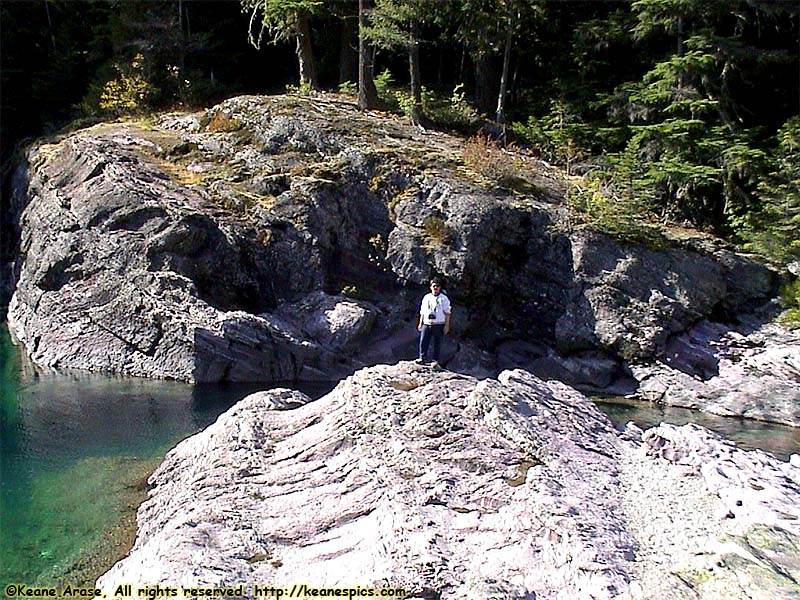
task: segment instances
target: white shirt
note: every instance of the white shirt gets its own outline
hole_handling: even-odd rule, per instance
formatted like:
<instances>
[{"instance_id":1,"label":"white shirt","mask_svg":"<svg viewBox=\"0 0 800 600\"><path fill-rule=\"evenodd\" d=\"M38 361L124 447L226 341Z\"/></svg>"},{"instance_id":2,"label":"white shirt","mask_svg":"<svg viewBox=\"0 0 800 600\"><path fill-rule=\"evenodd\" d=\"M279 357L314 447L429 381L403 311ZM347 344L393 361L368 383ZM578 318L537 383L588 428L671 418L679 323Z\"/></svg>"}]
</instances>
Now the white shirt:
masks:
<instances>
[{"instance_id":1,"label":"white shirt","mask_svg":"<svg viewBox=\"0 0 800 600\"><path fill-rule=\"evenodd\" d=\"M422 323L426 325L437 324L445 324L447 315L451 313L451 308L450 301L444 293L440 292L437 296L432 293L426 294L422 300L420 308L420 314L422 318ZM430 319L429 314L435 314L435 319Z\"/></svg>"}]
</instances>

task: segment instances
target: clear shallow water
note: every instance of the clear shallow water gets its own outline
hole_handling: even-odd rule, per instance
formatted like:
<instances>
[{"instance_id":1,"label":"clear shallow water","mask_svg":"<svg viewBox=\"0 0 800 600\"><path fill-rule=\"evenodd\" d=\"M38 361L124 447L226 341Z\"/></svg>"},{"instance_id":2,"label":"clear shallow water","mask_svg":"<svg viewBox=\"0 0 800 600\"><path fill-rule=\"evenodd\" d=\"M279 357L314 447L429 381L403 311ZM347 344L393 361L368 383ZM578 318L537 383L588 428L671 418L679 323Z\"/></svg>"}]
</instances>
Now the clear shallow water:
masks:
<instances>
[{"instance_id":1,"label":"clear shallow water","mask_svg":"<svg viewBox=\"0 0 800 600\"><path fill-rule=\"evenodd\" d=\"M0 586L13 582L31 585L90 584L125 552L134 539L136 506L146 497L146 479L170 447L214 421L218 415L250 392L263 388L263 384L239 385L191 385L175 382L137 379L87 373L52 373L34 368L11 343L4 325L0 325ZM791 428L712 416L692 411L657 406L602 402L599 406L617 422L633 421L644 428L664 421L679 424L695 421L747 447L760 447L785 458L800 447L800 431ZM304 390L313 397L320 397L332 384Z\"/></svg>"},{"instance_id":2,"label":"clear shallow water","mask_svg":"<svg viewBox=\"0 0 800 600\"><path fill-rule=\"evenodd\" d=\"M651 403L619 398L621 399L594 399L599 408L611 419L617 423L624 424L630 421L644 429L666 423L677 425L695 423L715 432L730 440L735 441L740 448L765 450L785 461L794 453L800 453L800 429L786 426L738 418L722 417L688 409L660 405Z\"/></svg>"},{"instance_id":3,"label":"clear shallow water","mask_svg":"<svg viewBox=\"0 0 800 600\"><path fill-rule=\"evenodd\" d=\"M89 584L126 552L133 539L136 507L146 496L146 478L175 443L203 429L237 401L252 392L264 388L263 384L223 385L190 385L178 382L127 378L82 372L54 373L34 368L12 343L4 325L0 325L0 590L11 582L32 585ZM314 398L324 394L333 384L302 389Z\"/></svg>"}]
</instances>

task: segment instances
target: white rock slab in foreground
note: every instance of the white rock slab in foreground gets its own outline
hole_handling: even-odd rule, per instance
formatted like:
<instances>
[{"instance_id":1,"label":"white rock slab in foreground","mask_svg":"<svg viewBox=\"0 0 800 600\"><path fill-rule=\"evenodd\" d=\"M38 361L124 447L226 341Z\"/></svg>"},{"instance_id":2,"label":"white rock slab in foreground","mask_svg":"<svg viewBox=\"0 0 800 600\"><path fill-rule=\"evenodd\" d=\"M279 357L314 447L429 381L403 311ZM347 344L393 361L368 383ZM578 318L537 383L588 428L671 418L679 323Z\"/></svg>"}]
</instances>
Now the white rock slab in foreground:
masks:
<instances>
[{"instance_id":1,"label":"white rock slab in foreground","mask_svg":"<svg viewBox=\"0 0 800 600\"><path fill-rule=\"evenodd\" d=\"M658 547L660 531L642 536L643 526L635 517L638 501L645 509L670 510L669 501L637 495L637 486L656 463L665 469L688 469L651 455L668 445L656 443L648 457L629 436L620 437L610 422L584 396L557 382L544 382L523 371L506 371L496 380L483 380L406 363L360 370L316 403L288 389L257 393L240 402L204 431L178 445L151 478L151 496L138 511L139 533L132 553L98 581L110 599L117 584L152 585L223 587L244 586L245 597L253 597L254 584L285 587L303 583L316 587L401 587L414 599L569 599L646 598L653 580L673 598L695 597L683 578L666 578L670 567L636 553ZM791 560L777 582L755 582L730 598L746 598L755 589L791 589ZM704 554L709 529L700 525L681 545L682 552ZM796 466L786 465L793 477L777 494L798 499ZM676 447L665 454L688 457L693 450ZM714 536L725 530L723 514L716 528ZM686 475L696 482L706 482L693 471Z\"/></svg>"}]
</instances>

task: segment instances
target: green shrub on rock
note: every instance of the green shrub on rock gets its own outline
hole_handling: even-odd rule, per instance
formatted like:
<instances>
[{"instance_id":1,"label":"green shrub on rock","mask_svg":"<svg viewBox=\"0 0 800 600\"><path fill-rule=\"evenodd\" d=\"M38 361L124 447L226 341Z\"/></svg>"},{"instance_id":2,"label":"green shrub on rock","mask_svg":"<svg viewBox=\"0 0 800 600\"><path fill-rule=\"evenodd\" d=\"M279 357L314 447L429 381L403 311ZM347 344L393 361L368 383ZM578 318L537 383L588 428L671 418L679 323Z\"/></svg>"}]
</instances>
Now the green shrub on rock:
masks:
<instances>
[{"instance_id":1,"label":"green shrub on rock","mask_svg":"<svg viewBox=\"0 0 800 600\"><path fill-rule=\"evenodd\" d=\"M102 111L118 115L140 112L148 108L150 100L156 95L157 90L145 77L143 69L143 58L142 54L137 54L128 65L114 65L117 72L116 78L107 81L103 87L99 97L98 106Z\"/></svg>"},{"instance_id":2,"label":"green shrub on rock","mask_svg":"<svg viewBox=\"0 0 800 600\"><path fill-rule=\"evenodd\" d=\"M788 308L781 316L780 321L782 325L794 329L800 329L800 279L795 279L784 286L782 290L782 295L784 302Z\"/></svg>"},{"instance_id":3,"label":"green shrub on rock","mask_svg":"<svg viewBox=\"0 0 800 600\"><path fill-rule=\"evenodd\" d=\"M424 219L424 228L428 241L428 247L435 248L450 244L452 237L452 232L445 222L440 217L430 216Z\"/></svg>"}]
</instances>

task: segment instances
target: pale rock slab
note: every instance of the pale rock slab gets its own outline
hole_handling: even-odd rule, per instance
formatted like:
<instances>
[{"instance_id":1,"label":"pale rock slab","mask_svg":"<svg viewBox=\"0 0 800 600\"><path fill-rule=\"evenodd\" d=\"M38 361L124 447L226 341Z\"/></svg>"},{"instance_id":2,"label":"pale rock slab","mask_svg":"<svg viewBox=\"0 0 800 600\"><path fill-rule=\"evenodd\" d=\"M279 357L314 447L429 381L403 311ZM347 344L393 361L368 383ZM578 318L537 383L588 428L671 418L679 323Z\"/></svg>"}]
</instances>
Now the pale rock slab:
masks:
<instances>
[{"instance_id":1,"label":"pale rock slab","mask_svg":"<svg viewBox=\"0 0 800 600\"><path fill-rule=\"evenodd\" d=\"M496 379L480 379L410 363L359 370L318 402L286 389L259 392L244 399L203 432L177 445L150 479L151 495L138 511L139 535L131 553L97 582L111 598L116 584L228 587L244 585L247 597L254 597L253 585L404 588L411 598L680 600L686 598L739 600L796 598L800 576L800 540L797 509L800 492L800 460L782 462L760 451L744 451L698 426L617 429L584 396L559 382L541 380L522 370L505 371Z\"/></svg>"}]
</instances>

